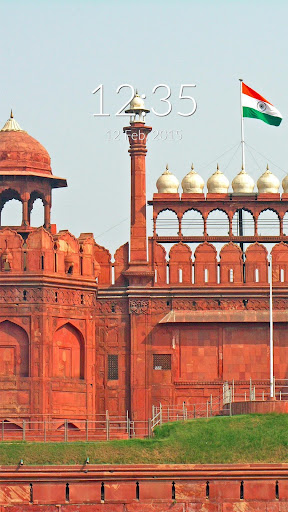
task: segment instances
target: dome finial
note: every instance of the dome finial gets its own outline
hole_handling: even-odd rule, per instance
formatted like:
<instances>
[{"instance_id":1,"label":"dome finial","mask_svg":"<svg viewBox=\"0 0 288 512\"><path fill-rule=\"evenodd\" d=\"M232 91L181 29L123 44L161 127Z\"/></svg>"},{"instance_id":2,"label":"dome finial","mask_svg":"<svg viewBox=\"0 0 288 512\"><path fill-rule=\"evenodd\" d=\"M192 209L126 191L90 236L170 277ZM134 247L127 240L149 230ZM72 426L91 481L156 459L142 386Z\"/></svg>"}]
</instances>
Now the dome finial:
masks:
<instances>
[{"instance_id":1,"label":"dome finial","mask_svg":"<svg viewBox=\"0 0 288 512\"><path fill-rule=\"evenodd\" d=\"M208 193L220 193L224 194L222 193L228 194L229 182L225 175L219 170L219 165L217 162L217 169L209 179L208 178L207 185Z\"/></svg>"},{"instance_id":2,"label":"dome finial","mask_svg":"<svg viewBox=\"0 0 288 512\"><path fill-rule=\"evenodd\" d=\"M136 87L135 96L138 96L138 89Z\"/></svg>"},{"instance_id":3,"label":"dome finial","mask_svg":"<svg viewBox=\"0 0 288 512\"><path fill-rule=\"evenodd\" d=\"M169 166L167 162L166 167L167 172L169 170Z\"/></svg>"},{"instance_id":4,"label":"dome finial","mask_svg":"<svg viewBox=\"0 0 288 512\"><path fill-rule=\"evenodd\" d=\"M202 178L194 169L194 164L192 163L190 172L183 178L182 183L183 192L186 193L191 194L196 194L203 193L203 189L205 184L203 179Z\"/></svg>"},{"instance_id":5,"label":"dome finial","mask_svg":"<svg viewBox=\"0 0 288 512\"><path fill-rule=\"evenodd\" d=\"M13 119L14 115L13 117L13 112L11 107L10 118L11 119Z\"/></svg>"},{"instance_id":6,"label":"dome finial","mask_svg":"<svg viewBox=\"0 0 288 512\"><path fill-rule=\"evenodd\" d=\"M244 166L242 162L241 170L244 171Z\"/></svg>"},{"instance_id":7,"label":"dome finial","mask_svg":"<svg viewBox=\"0 0 288 512\"><path fill-rule=\"evenodd\" d=\"M158 179L156 183L156 188L157 186L158 193L178 193L179 183L178 179L168 170L168 163L165 170L162 174Z\"/></svg>"},{"instance_id":8,"label":"dome finial","mask_svg":"<svg viewBox=\"0 0 288 512\"><path fill-rule=\"evenodd\" d=\"M260 177L257 182L258 192L259 193L278 193L280 184L278 179L269 169L269 167L267 163L266 170Z\"/></svg>"}]
</instances>

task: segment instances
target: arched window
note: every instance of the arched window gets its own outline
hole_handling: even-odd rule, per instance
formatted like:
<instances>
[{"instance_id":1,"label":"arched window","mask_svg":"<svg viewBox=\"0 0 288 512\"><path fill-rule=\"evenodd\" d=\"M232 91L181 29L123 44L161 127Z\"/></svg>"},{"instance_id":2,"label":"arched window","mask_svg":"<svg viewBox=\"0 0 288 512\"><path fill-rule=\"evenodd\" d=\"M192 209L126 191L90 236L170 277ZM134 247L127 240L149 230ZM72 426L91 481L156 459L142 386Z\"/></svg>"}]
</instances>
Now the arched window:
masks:
<instances>
[{"instance_id":1,"label":"arched window","mask_svg":"<svg viewBox=\"0 0 288 512\"><path fill-rule=\"evenodd\" d=\"M272 210L267 209L269 210L262 211L259 216L257 221L258 233L259 236L279 236L280 234L280 221L278 216L277 213Z\"/></svg>"},{"instance_id":2,"label":"arched window","mask_svg":"<svg viewBox=\"0 0 288 512\"><path fill-rule=\"evenodd\" d=\"M201 213L195 210L190 210L186 212L185 212L182 218L182 224L181 222L183 236L203 236L204 232L204 221L202 216Z\"/></svg>"},{"instance_id":3,"label":"arched window","mask_svg":"<svg viewBox=\"0 0 288 512\"><path fill-rule=\"evenodd\" d=\"M166 210L161 212L160 212L157 218L156 223L156 232L158 236L163 236L167 237L172 236L178 236L179 230L179 224L177 216L175 212L170 210Z\"/></svg>"},{"instance_id":4,"label":"arched window","mask_svg":"<svg viewBox=\"0 0 288 512\"><path fill-rule=\"evenodd\" d=\"M242 228L243 236L254 236L255 229L253 216L249 211L242 209L236 211L233 217L232 222L232 232L234 236L240 236L241 234L241 224L242 224ZM241 221L241 212L242 214L242 223Z\"/></svg>"},{"instance_id":5,"label":"arched window","mask_svg":"<svg viewBox=\"0 0 288 512\"><path fill-rule=\"evenodd\" d=\"M1 226L21 226L22 222L22 204L20 199L16 199L14 198L5 202L1 214Z\"/></svg>"},{"instance_id":6,"label":"arched window","mask_svg":"<svg viewBox=\"0 0 288 512\"><path fill-rule=\"evenodd\" d=\"M41 198L36 198L33 202L31 206L30 215L30 226L35 227L43 226L44 224L44 207L43 202Z\"/></svg>"},{"instance_id":7,"label":"arched window","mask_svg":"<svg viewBox=\"0 0 288 512\"><path fill-rule=\"evenodd\" d=\"M53 360L54 376L65 378L73 378L84 379L84 342L82 334L73 326L69 322L56 331L54 335L53 348Z\"/></svg>"},{"instance_id":8,"label":"arched window","mask_svg":"<svg viewBox=\"0 0 288 512\"><path fill-rule=\"evenodd\" d=\"M207 218L207 234L210 236L228 236L229 234L229 221L228 216L224 211L220 210L217 209L210 212Z\"/></svg>"},{"instance_id":9,"label":"arched window","mask_svg":"<svg viewBox=\"0 0 288 512\"><path fill-rule=\"evenodd\" d=\"M0 324L0 377L14 377L12 376L27 377L29 374L29 342L27 333L19 326L9 321L5 321Z\"/></svg>"}]
</instances>

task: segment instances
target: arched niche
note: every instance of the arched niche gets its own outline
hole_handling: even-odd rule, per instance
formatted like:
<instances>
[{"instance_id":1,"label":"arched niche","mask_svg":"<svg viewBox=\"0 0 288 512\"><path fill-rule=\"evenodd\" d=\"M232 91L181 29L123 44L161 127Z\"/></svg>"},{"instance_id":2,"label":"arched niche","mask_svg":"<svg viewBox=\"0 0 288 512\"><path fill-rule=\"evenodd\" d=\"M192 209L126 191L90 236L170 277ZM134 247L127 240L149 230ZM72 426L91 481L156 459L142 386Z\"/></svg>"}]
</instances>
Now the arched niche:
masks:
<instances>
[{"instance_id":1,"label":"arched niche","mask_svg":"<svg viewBox=\"0 0 288 512\"><path fill-rule=\"evenodd\" d=\"M206 242L199 245L198 246L195 251L194 274L194 280L195 284L199 286L204 285L210 285L217 284L217 253L216 248L211 244Z\"/></svg>"},{"instance_id":2,"label":"arched niche","mask_svg":"<svg viewBox=\"0 0 288 512\"><path fill-rule=\"evenodd\" d=\"M258 217L257 222L257 230L259 236L280 236L280 222L278 214L274 211L270 209L266 209L261 212Z\"/></svg>"},{"instance_id":3,"label":"arched niche","mask_svg":"<svg viewBox=\"0 0 288 512\"><path fill-rule=\"evenodd\" d=\"M0 198L1 220L1 226L21 226L22 224L23 214L22 201L19 193L15 190L11 189L7 189L1 193Z\"/></svg>"},{"instance_id":4,"label":"arched niche","mask_svg":"<svg viewBox=\"0 0 288 512\"><path fill-rule=\"evenodd\" d=\"M232 234L235 236L240 236L241 234L241 212L242 214L242 228L243 236L254 236L255 232L255 221L253 216L251 212L245 209L239 209L234 213L232 221Z\"/></svg>"},{"instance_id":5,"label":"arched niche","mask_svg":"<svg viewBox=\"0 0 288 512\"><path fill-rule=\"evenodd\" d=\"M202 214L197 210L192 209L185 212L182 218L181 224L182 232L182 236L204 236L204 220Z\"/></svg>"},{"instance_id":6,"label":"arched niche","mask_svg":"<svg viewBox=\"0 0 288 512\"><path fill-rule=\"evenodd\" d=\"M255 242L257 243L252 244L247 248L245 253L246 283L253 284L266 284L268 281L268 270L267 249L261 243Z\"/></svg>"},{"instance_id":7,"label":"arched niche","mask_svg":"<svg viewBox=\"0 0 288 512\"><path fill-rule=\"evenodd\" d=\"M0 323L0 378L13 377L29 377L29 340L26 331L16 324L7 320Z\"/></svg>"},{"instance_id":8,"label":"arched niche","mask_svg":"<svg viewBox=\"0 0 288 512\"><path fill-rule=\"evenodd\" d=\"M114 258L114 271L115 285L118 286L124 286L127 282L125 278L122 273L128 269L129 253L129 243L127 242L118 248L115 253Z\"/></svg>"},{"instance_id":9,"label":"arched niche","mask_svg":"<svg viewBox=\"0 0 288 512\"><path fill-rule=\"evenodd\" d=\"M275 245L271 251L272 257L272 269L273 283L277 284L284 283L288 284L288 248L287 244L281 242L281 243Z\"/></svg>"},{"instance_id":10,"label":"arched niche","mask_svg":"<svg viewBox=\"0 0 288 512\"><path fill-rule=\"evenodd\" d=\"M217 209L212 211L208 214L206 226L208 236L229 236L229 219L227 213L222 210Z\"/></svg>"},{"instance_id":11,"label":"arched niche","mask_svg":"<svg viewBox=\"0 0 288 512\"><path fill-rule=\"evenodd\" d=\"M151 266L154 270L154 285L162 286L167 284L167 270L166 251L164 247L160 244L150 239L149 242L149 262Z\"/></svg>"},{"instance_id":12,"label":"arched niche","mask_svg":"<svg viewBox=\"0 0 288 512\"><path fill-rule=\"evenodd\" d=\"M54 376L56 377L72 379L84 379L84 340L81 332L70 323L67 323L62 326L54 333L53 342L53 366Z\"/></svg>"},{"instance_id":13,"label":"arched niche","mask_svg":"<svg viewBox=\"0 0 288 512\"><path fill-rule=\"evenodd\" d=\"M176 244L171 248L169 256L170 256L169 263L169 284L181 284L192 285L192 270L191 249L186 245L181 242Z\"/></svg>"},{"instance_id":14,"label":"arched niche","mask_svg":"<svg viewBox=\"0 0 288 512\"><path fill-rule=\"evenodd\" d=\"M179 222L176 214L173 210L167 209L160 212L157 217L156 222L156 234L159 236L163 236L167 237L172 236L178 236L179 232Z\"/></svg>"},{"instance_id":15,"label":"arched niche","mask_svg":"<svg viewBox=\"0 0 288 512\"><path fill-rule=\"evenodd\" d=\"M243 282L243 263L242 252L240 248L235 244L231 242L227 244L221 249L220 254L220 284L239 284Z\"/></svg>"}]
</instances>

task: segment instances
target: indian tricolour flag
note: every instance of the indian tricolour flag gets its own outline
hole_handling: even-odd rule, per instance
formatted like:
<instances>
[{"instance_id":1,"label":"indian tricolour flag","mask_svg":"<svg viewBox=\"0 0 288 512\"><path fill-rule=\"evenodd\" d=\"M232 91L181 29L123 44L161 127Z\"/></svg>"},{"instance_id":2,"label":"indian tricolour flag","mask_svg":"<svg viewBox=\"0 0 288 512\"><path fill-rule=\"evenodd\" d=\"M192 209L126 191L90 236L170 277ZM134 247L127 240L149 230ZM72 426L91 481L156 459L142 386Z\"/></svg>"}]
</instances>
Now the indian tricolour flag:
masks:
<instances>
[{"instance_id":1,"label":"indian tricolour flag","mask_svg":"<svg viewBox=\"0 0 288 512\"><path fill-rule=\"evenodd\" d=\"M282 116L280 112L268 101L262 96L242 82L242 97L243 117L255 118L263 121L270 125L279 126L282 120Z\"/></svg>"}]
</instances>

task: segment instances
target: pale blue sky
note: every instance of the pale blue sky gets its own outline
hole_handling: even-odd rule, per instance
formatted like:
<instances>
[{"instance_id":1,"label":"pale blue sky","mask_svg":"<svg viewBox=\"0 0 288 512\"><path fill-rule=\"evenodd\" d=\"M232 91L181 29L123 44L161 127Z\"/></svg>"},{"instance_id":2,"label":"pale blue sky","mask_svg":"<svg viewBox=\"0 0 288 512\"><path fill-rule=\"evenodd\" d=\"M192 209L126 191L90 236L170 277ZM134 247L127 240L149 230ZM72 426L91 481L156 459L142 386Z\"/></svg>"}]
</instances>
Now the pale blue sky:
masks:
<instances>
[{"instance_id":1,"label":"pale blue sky","mask_svg":"<svg viewBox=\"0 0 288 512\"><path fill-rule=\"evenodd\" d=\"M93 232L97 241L112 251L129 239L129 212L130 190L130 166L127 143L121 134L120 140L109 142L107 132L121 130L126 120L114 114L128 98L126 90L116 95L116 87L124 83L131 84L147 95L146 105L161 109L156 97L151 95L153 87L161 82L171 86L172 113L163 119L150 113L147 122L156 130L182 130L182 140L172 142L149 139L147 162L147 199L152 197L157 179L164 169L167 162L180 181L189 170L192 161L205 180L215 171L217 161L230 180L239 172L241 164L240 150L232 157L240 138L239 91L239 78L263 95L279 109L284 119L279 129L255 120L245 120L245 140L266 158L254 154L255 160L247 153L247 170L256 180L264 170L268 158L282 169L269 165L281 180L288 165L287 34L288 7L286 2L242 1L137 2L57 1L18 2L1 0L0 5L1 46L0 123L4 125L12 105L18 123L46 147L51 156L54 174L68 178L68 188L54 191L52 217L59 229L68 229L77 236L82 232ZM196 88L191 93L197 101L198 111L189 118L180 117L177 112L182 106L177 98L181 84L196 83ZM98 109L99 98L91 92L102 82L104 89L105 110L111 117L101 118L92 116ZM119 227L100 235L123 220ZM234 146L234 150L221 157L222 153ZM152 213L148 207L148 219Z\"/></svg>"}]
</instances>

